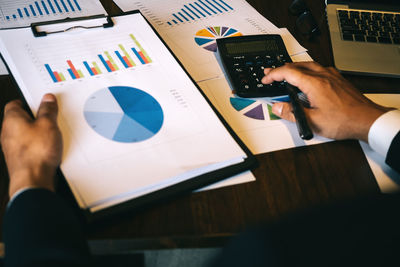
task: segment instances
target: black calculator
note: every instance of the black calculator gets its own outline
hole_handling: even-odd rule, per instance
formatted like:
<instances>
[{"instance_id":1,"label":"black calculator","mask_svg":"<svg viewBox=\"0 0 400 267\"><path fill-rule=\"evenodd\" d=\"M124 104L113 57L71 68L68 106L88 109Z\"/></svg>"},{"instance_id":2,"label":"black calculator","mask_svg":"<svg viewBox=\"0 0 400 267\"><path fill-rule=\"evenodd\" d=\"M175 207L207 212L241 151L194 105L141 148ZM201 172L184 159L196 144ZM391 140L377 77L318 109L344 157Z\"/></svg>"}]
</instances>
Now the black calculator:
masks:
<instances>
[{"instance_id":1,"label":"black calculator","mask_svg":"<svg viewBox=\"0 0 400 267\"><path fill-rule=\"evenodd\" d=\"M264 68L275 68L292 61L287 51L281 36L269 34L267 35L255 35L217 39L218 50L218 54L227 75L227 77L235 94L240 97L246 98L265 97L274 97L288 95L284 82L276 82L266 85L262 84L261 80L264 76Z\"/></svg>"}]
</instances>

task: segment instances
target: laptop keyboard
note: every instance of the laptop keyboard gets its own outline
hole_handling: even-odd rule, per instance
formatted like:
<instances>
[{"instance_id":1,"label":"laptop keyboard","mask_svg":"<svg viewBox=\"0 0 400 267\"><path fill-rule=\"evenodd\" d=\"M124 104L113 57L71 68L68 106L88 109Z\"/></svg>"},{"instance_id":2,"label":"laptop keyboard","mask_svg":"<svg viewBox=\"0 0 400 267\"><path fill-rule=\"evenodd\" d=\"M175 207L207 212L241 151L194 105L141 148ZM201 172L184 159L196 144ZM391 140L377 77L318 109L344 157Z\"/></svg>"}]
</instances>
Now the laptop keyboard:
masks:
<instances>
[{"instance_id":1,"label":"laptop keyboard","mask_svg":"<svg viewBox=\"0 0 400 267\"><path fill-rule=\"evenodd\" d=\"M400 13L386 12L375 12L344 9L339 9L337 10L339 18L341 33L343 40L350 41L375 43L392 44L400 44Z\"/></svg>"}]
</instances>

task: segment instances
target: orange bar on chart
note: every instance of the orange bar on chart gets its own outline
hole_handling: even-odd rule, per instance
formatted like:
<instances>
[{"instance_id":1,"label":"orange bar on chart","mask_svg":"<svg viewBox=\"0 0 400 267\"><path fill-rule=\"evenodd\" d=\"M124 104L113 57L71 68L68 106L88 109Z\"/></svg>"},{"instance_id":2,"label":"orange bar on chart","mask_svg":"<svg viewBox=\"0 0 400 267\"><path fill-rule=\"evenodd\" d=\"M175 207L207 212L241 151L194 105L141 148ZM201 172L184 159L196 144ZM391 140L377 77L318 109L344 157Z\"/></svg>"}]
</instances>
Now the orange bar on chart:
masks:
<instances>
[{"instance_id":1,"label":"orange bar on chart","mask_svg":"<svg viewBox=\"0 0 400 267\"><path fill-rule=\"evenodd\" d=\"M71 70L77 79L80 78L81 78L78 72L70 60L67 60L67 62Z\"/></svg>"}]
</instances>

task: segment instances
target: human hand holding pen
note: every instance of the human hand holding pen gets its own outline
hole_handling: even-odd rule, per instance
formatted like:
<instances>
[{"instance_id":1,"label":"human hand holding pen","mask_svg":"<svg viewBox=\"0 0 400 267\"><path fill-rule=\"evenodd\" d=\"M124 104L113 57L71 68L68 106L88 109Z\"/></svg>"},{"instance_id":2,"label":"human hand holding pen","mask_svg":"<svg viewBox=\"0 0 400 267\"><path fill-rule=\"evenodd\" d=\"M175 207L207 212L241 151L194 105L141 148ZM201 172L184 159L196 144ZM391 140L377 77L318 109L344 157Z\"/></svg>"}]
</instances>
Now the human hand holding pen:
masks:
<instances>
[{"instance_id":1,"label":"human hand holding pen","mask_svg":"<svg viewBox=\"0 0 400 267\"><path fill-rule=\"evenodd\" d=\"M274 81L281 81L285 80L289 83L299 88L302 92L306 94L310 103L310 108L304 108L310 126L314 132L322 136L335 139L359 139L368 142L368 133L371 126L378 117L391 109L389 108L377 105L362 95L354 86L341 76L336 69L323 67L317 63L312 62L292 63L276 69L265 69L265 76L261 82L268 84ZM292 110L291 105L287 103L277 103L273 105L272 110L274 114L284 119L294 122L295 120Z\"/></svg>"}]
</instances>

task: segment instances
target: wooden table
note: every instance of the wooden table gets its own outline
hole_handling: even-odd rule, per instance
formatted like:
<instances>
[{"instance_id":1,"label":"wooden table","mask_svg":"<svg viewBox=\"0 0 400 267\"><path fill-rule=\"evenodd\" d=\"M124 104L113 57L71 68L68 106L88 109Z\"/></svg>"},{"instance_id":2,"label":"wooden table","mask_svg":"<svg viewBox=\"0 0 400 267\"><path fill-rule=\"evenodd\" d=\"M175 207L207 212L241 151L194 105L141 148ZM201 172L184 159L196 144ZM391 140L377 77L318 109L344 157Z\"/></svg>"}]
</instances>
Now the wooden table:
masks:
<instances>
[{"instance_id":1,"label":"wooden table","mask_svg":"<svg viewBox=\"0 0 400 267\"><path fill-rule=\"evenodd\" d=\"M358 142L350 140L297 148L258 155L260 166L253 171L257 181L205 192L185 195L141 211L115 218L87 227L88 238L92 240L107 240L106 243L118 249L130 248L201 247L222 245L226 239L251 224L277 219L290 212L325 203L367 194L379 192L377 184ZM287 10L291 0L272 1L260 0L248 0L252 5L263 15L279 27L287 27L308 51L315 60L326 66L333 66L333 61L325 15L324 1L306 1L320 26L321 34L311 42L296 32L295 23L296 18L289 15ZM364 92L391 93L400 93L400 79L395 79L355 76L345 76ZM5 103L20 96L8 76L2 76L0 80L1 87L0 110L1 117ZM8 200L7 194L8 178L2 153L0 159L0 223ZM101 0L110 15L120 14L119 8L110 0Z\"/></svg>"}]
</instances>

